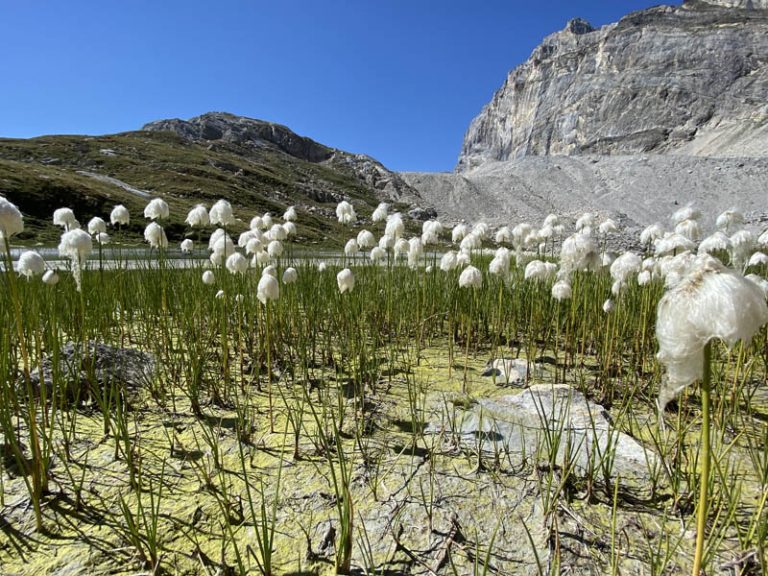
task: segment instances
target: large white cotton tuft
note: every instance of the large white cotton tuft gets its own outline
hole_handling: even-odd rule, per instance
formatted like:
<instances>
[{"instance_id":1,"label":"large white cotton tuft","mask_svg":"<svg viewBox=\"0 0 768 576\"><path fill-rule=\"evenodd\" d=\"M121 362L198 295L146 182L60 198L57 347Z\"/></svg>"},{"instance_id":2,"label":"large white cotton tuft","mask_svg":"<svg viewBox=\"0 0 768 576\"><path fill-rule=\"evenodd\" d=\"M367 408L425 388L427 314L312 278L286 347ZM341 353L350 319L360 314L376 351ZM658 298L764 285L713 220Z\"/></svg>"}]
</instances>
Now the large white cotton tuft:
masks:
<instances>
[{"instance_id":1,"label":"large white cotton tuft","mask_svg":"<svg viewBox=\"0 0 768 576\"><path fill-rule=\"evenodd\" d=\"M340 293L343 294L346 292L350 292L354 289L355 283L355 277L353 273L350 269L346 268L337 273L337 283Z\"/></svg>"},{"instance_id":2,"label":"large white cotton tuft","mask_svg":"<svg viewBox=\"0 0 768 576\"><path fill-rule=\"evenodd\" d=\"M462 272L459 278L459 286L463 288L465 287L474 288L482 288L482 274L479 269L473 266L467 266Z\"/></svg>"},{"instance_id":3,"label":"large white cotton tuft","mask_svg":"<svg viewBox=\"0 0 768 576\"><path fill-rule=\"evenodd\" d=\"M15 205L0 195L0 240L6 239L22 232L24 227L22 214Z\"/></svg>"}]
</instances>

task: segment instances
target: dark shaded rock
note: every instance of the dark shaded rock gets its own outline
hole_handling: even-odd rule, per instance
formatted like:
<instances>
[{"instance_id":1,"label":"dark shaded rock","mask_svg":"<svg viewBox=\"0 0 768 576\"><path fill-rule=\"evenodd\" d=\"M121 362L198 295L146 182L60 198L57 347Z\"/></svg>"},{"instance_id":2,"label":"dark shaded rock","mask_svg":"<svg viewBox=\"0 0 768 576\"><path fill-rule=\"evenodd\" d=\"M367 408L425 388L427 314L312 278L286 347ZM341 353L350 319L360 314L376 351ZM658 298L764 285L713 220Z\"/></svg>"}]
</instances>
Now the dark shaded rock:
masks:
<instances>
[{"instance_id":1,"label":"dark shaded rock","mask_svg":"<svg viewBox=\"0 0 768 576\"><path fill-rule=\"evenodd\" d=\"M114 386L120 391L134 393L150 385L155 375L155 358L150 354L131 348L118 348L90 341L86 345L68 342L60 349L58 356L58 369L56 369L56 359L51 355L46 356L39 367L34 368L31 377L34 389L39 391L43 385L49 398L54 391L54 383L64 387L65 395L68 399L83 402L97 393Z\"/></svg>"},{"instance_id":2,"label":"dark shaded rock","mask_svg":"<svg viewBox=\"0 0 768 576\"><path fill-rule=\"evenodd\" d=\"M407 212L409 213L407 214L413 219L421 221L425 221L437 218L437 211L433 208L430 207L428 208L417 207Z\"/></svg>"}]
</instances>

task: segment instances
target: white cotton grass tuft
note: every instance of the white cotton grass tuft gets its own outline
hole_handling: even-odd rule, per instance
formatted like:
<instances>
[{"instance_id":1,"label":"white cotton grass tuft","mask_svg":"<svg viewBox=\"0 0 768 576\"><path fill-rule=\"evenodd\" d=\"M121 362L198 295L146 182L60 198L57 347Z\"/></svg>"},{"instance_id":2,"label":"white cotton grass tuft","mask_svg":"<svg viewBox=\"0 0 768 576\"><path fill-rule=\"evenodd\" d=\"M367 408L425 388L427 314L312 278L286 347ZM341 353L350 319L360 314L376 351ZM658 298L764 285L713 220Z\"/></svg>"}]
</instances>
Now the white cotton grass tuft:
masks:
<instances>
[{"instance_id":1,"label":"white cotton grass tuft","mask_svg":"<svg viewBox=\"0 0 768 576\"><path fill-rule=\"evenodd\" d=\"M496 250L494 257L489 264L489 273L500 276L506 280L509 273L511 261L511 255L508 249L501 247Z\"/></svg>"},{"instance_id":2,"label":"white cotton grass tuft","mask_svg":"<svg viewBox=\"0 0 768 576\"><path fill-rule=\"evenodd\" d=\"M386 250L378 246L376 246L371 249L369 257L372 262L377 262L386 259Z\"/></svg>"},{"instance_id":3,"label":"white cotton grass tuft","mask_svg":"<svg viewBox=\"0 0 768 576\"><path fill-rule=\"evenodd\" d=\"M353 273L350 269L346 268L337 273L337 283L340 293L343 294L346 292L350 292L354 289L355 283L355 277Z\"/></svg>"},{"instance_id":4,"label":"white cotton grass tuft","mask_svg":"<svg viewBox=\"0 0 768 576\"><path fill-rule=\"evenodd\" d=\"M57 208L53 214L53 224L62 227L67 231L79 228L79 223L76 218L73 211L69 208Z\"/></svg>"},{"instance_id":5,"label":"white cotton grass tuft","mask_svg":"<svg viewBox=\"0 0 768 576\"><path fill-rule=\"evenodd\" d=\"M295 283L298 279L298 273L296 269L292 267L289 267L284 270L282 277L283 284L291 284Z\"/></svg>"},{"instance_id":6,"label":"white cotton grass tuft","mask_svg":"<svg viewBox=\"0 0 768 576\"><path fill-rule=\"evenodd\" d=\"M366 230L361 230L358 234L356 240L357 244L360 249L368 249L376 246L376 240L374 236L370 231Z\"/></svg>"},{"instance_id":7,"label":"white cotton grass tuft","mask_svg":"<svg viewBox=\"0 0 768 576\"><path fill-rule=\"evenodd\" d=\"M658 222L650 225L643 229L643 230L640 234L640 242L645 246L650 246L657 240L664 236L664 229Z\"/></svg>"},{"instance_id":8,"label":"white cotton grass tuft","mask_svg":"<svg viewBox=\"0 0 768 576\"><path fill-rule=\"evenodd\" d=\"M615 309L615 305L613 300L609 298L605 300L602 306L603 311L607 314L611 313Z\"/></svg>"},{"instance_id":9,"label":"white cotton grass tuft","mask_svg":"<svg viewBox=\"0 0 768 576\"><path fill-rule=\"evenodd\" d=\"M0 240L4 240L22 232L24 228L23 217L17 206L0 195Z\"/></svg>"},{"instance_id":10,"label":"white cotton grass tuft","mask_svg":"<svg viewBox=\"0 0 768 576\"><path fill-rule=\"evenodd\" d=\"M283 244L278 240L272 240L267 247L267 252L270 258L279 258L283 253Z\"/></svg>"},{"instance_id":11,"label":"white cotton grass tuft","mask_svg":"<svg viewBox=\"0 0 768 576\"><path fill-rule=\"evenodd\" d=\"M116 205L112 210L110 214L110 222L112 226L127 226L130 222L130 214L127 208L123 205Z\"/></svg>"},{"instance_id":12,"label":"white cotton grass tuft","mask_svg":"<svg viewBox=\"0 0 768 576\"><path fill-rule=\"evenodd\" d=\"M102 246L107 244L111 241L109 235L105 232L101 232L97 234L96 234L94 238L97 244L101 245Z\"/></svg>"},{"instance_id":13,"label":"white cotton grass tuft","mask_svg":"<svg viewBox=\"0 0 768 576\"><path fill-rule=\"evenodd\" d=\"M470 265L471 261L471 256L469 252L463 251L459 251L456 256L456 267L463 268Z\"/></svg>"},{"instance_id":14,"label":"white cotton grass tuft","mask_svg":"<svg viewBox=\"0 0 768 576\"><path fill-rule=\"evenodd\" d=\"M349 202L345 201L341 201L336 208L336 213L338 221L343 224L351 224L357 222L357 216L353 206Z\"/></svg>"},{"instance_id":15,"label":"white cotton grass tuft","mask_svg":"<svg viewBox=\"0 0 768 576\"><path fill-rule=\"evenodd\" d=\"M459 278L459 286L462 288L482 288L482 274L480 270L473 266L467 266L462 272Z\"/></svg>"},{"instance_id":16,"label":"white cotton grass tuft","mask_svg":"<svg viewBox=\"0 0 768 576\"><path fill-rule=\"evenodd\" d=\"M374 211L372 215L372 222L380 222L386 220L388 213L389 205L386 203L380 203Z\"/></svg>"},{"instance_id":17,"label":"white cotton grass tuft","mask_svg":"<svg viewBox=\"0 0 768 576\"><path fill-rule=\"evenodd\" d=\"M360 250L357 240L353 238L348 240L345 245L344 250L344 254L348 257L352 257L356 255Z\"/></svg>"},{"instance_id":18,"label":"white cotton grass tuft","mask_svg":"<svg viewBox=\"0 0 768 576\"><path fill-rule=\"evenodd\" d=\"M234 216L232 206L227 200L219 199L211 208L208 214L210 223L212 225L218 225L224 227L230 227L237 223Z\"/></svg>"},{"instance_id":19,"label":"white cotton grass tuft","mask_svg":"<svg viewBox=\"0 0 768 576\"><path fill-rule=\"evenodd\" d=\"M215 277L214 273L210 270L207 270L203 272L202 276L202 280L205 285L213 285L215 282Z\"/></svg>"},{"instance_id":20,"label":"white cotton grass tuft","mask_svg":"<svg viewBox=\"0 0 768 576\"><path fill-rule=\"evenodd\" d=\"M539 260L533 260L526 265L524 275L524 280L545 281L554 277L557 271L557 266L556 264Z\"/></svg>"},{"instance_id":21,"label":"white cotton grass tuft","mask_svg":"<svg viewBox=\"0 0 768 576\"><path fill-rule=\"evenodd\" d=\"M266 212L261 217L263 229L266 230L271 228L273 224L273 220L271 214L272 213Z\"/></svg>"},{"instance_id":22,"label":"white cotton grass tuft","mask_svg":"<svg viewBox=\"0 0 768 576\"><path fill-rule=\"evenodd\" d=\"M198 204L189 211L185 220L185 223L194 228L197 227L204 227L210 225L210 220L208 211L205 205L201 204Z\"/></svg>"},{"instance_id":23,"label":"white cotton grass tuft","mask_svg":"<svg viewBox=\"0 0 768 576\"><path fill-rule=\"evenodd\" d=\"M87 227L88 233L93 236L95 236L102 233L106 233L106 223L102 218L98 217L94 217L88 222Z\"/></svg>"},{"instance_id":24,"label":"white cotton grass tuft","mask_svg":"<svg viewBox=\"0 0 768 576\"><path fill-rule=\"evenodd\" d=\"M268 301L277 300L279 297L279 284L276 278L270 274L262 274L257 287L257 299L266 306Z\"/></svg>"},{"instance_id":25,"label":"white cotton grass tuft","mask_svg":"<svg viewBox=\"0 0 768 576\"><path fill-rule=\"evenodd\" d=\"M45 262L41 255L35 251L27 250L20 255L17 264L17 271L20 275L24 276L29 280L36 276L42 275L45 271Z\"/></svg>"},{"instance_id":26,"label":"white cotton grass tuft","mask_svg":"<svg viewBox=\"0 0 768 576\"><path fill-rule=\"evenodd\" d=\"M642 260L640 256L633 252L629 251L622 254L614 260L610 267L610 274L613 280L626 284L630 277L636 276L641 270L642 266Z\"/></svg>"},{"instance_id":27,"label":"white cotton grass tuft","mask_svg":"<svg viewBox=\"0 0 768 576\"><path fill-rule=\"evenodd\" d=\"M469 233L469 229L467 225L463 223L455 225L452 230L451 239L453 243L459 243Z\"/></svg>"},{"instance_id":28,"label":"white cotton grass tuft","mask_svg":"<svg viewBox=\"0 0 768 576\"><path fill-rule=\"evenodd\" d=\"M570 283L566 280L558 280L552 287L551 294L554 299L558 301L561 301L569 299L572 297L572 288Z\"/></svg>"},{"instance_id":29,"label":"white cotton grass tuft","mask_svg":"<svg viewBox=\"0 0 768 576\"><path fill-rule=\"evenodd\" d=\"M570 236L564 240L561 247L560 260L560 264L561 268L566 275L576 271L593 271L599 268L600 258L598 251L598 247L594 239L590 234L577 233Z\"/></svg>"},{"instance_id":30,"label":"white cotton grass tuft","mask_svg":"<svg viewBox=\"0 0 768 576\"><path fill-rule=\"evenodd\" d=\"M671 215L671 219L674 225L676 225L686 220L699 220L701 217L701 212L689 203L684 207L679 209Z\"/></svg>"},{"instance_id":31,"label":"white cotton grass tuft","mask_svg":"<svg viewBox=\"0 0 768 576\"><path fill-rule=\"evenodd\" d=\"M439 265L440 269L445 272L449 272L457 267L457 255L455 251L447 251L441 258Z\"/></svg>"},{"instance_id":32,"label":"white cotton grass tuft","mask_svg":"<svg viewBox=\"0 0 768 576\"><path fill-rule=\"evenodd\" d=\"M407 240L403 238L399 238L395 243L393 248L393 252L395 256L402 255L407 255L410 248L410 244Z\"/></svg>"},{"instance_id":33,"label":"white cotton grass tuft","mask_svg":"<svg viewBox=\"0 0 768 576\"><path fill-rule=\"evenodd\" d=\"M400 239L405 232L405 226L402 217L399 213L394 213L387 217L385 228L385 236L393 238L396 240Z\"/></svg>"},{"instance_id":34,"label":"white cotton grass tuft","mask_svg":"<svg viewBox=\"0 0 768 576\"><path fill-rule=\"evenodd\" d=\"M482 221L475 224L472 229L471 233L478 237L482 241L488 239L490 234L490 227L486 222L482 222Z\"/></svg>"},{"instance_id":35,"label":"white cotton grass tuft","mask_svg":"<svg viewBox=\"0 0 768 576\"><path fill-rule=\"evenodd\" d=\"M184 253L188 254L193 252L194 248L194 244L193 240L189 239L186 239L181 242L180 247L182 253Z\"/></svg>"},{"instance_id":36,"label":"white cotton grass tuft","mask_svg":"<svg viewBox=\"0 0 768 576\"><path fill-rule=\"evenodd\" d=\"M327 264L328 263L320 261L317 266L318 272L322 273L326 271L327 269Z\"/></svg>"},{"instance_id":37,"label":"white cotton grass tuft","mask_svg":"<svg viewBox=\"0 0 768 576\"><path fill-rule=\"evenodd\" d=\"M226 260L225 265L228 271L233 274L244 274L248 270L249 264L248 260L245 256L238 252L233 252Z\"/></svg>"},{"instance_id":38,"label":"white cotton grass tuft","mask_svg":"<svg viewBox=\"0 0 768 576\"><path fill-rule=\"evenodd\" d=\"M666 374L659 393L659 406L661 410L683 389L703 376L704 346L712 339L720 339L729 347L739 340L748 342L759 328L768 321L768 308L765 301L765 295L757 285L708 255L696 257L689 273L662 297L657 308L656 336L659 344L658 360L666 367Z\"/></svg>"},{"instance_id":39,"label":"white cotton grass tuft","mask_svg":"<svg viewBox=\"0 0 768 576\"><path fill-rule=\"evenodd\" d=\"M502 243L510 244L512 241L512 233L509 227L505 225L498 229L495 235L495 242L498 244L504 244Z\"/></svg>"},{"instance_id":40,"label":"white cotton grass tuft","mask_svg":"<svg viewBox=\"0 0 768 576\"><path fill-rule=\"evenodd\" d=\"M144 210L144 217L153 220L165 219L169 217L169 208L167 203L163 200L159 198L153 198L147 205Z\"/></svg>"},{"instance_id":41,"label":"white cotton grass tuft","mask_svg":"<svg viewBox=\"0 0 768 576\"><path fill-rule=\"evenodd\" d=\"M747 264L747 267L753 267L768 266L768 255L762 252L756 252L751 255Z\"/></svg>"},{"instance_id":42,"label":"white cotton grass tuft","mask_svg":"<svg viewBox=\"0 0 768 576\"><path fill-rule=\"evenodd\" d=\"M49 286L54 286L59 283L59 278L58 273L54 270L48 270L43 273L42 279L43 283Z\"/></svg>"},{"instance_id":43,"label":"white cotton grass tuft","mask_svg":"<svg viewBox=\"0 0 768 576\"><path fill-rule=\"evenodd\" d=\"M271 240L275 240L282 241L287 240L288 234L285 228L281 224L275 223L270 228L266 236Z\"/></svg>"},{"instance_id":44,"label":"white cotton grass tuft","mask_svg":"<svg viewBox=\"0 0 768 576\"><path fill-rule=\"evenodd\" d=\"M757 239L757 243L760 247L767 248L768 248L768 229L767 229L761 233Z\"/></svg>"},{"instance_id":45,"label":"white cotton grass tuft","mask_svg":"<svg viewBox=\"0 0 768 576\"><path fill-rule=\"evenodd\" d=\"M756 246L756 240L753 233L748 230L739 230L730 236L731 247L730 252L731 262L734 267L740 268L744 266L750 255L754 250Z\"/></svg>"},{"instance_id":46,"label":"white cotton grass tuft","mask_svg":"<svg viewBox=\"0 0 768 576\"><path fill-rule=\"evenodd\" d=\"M699 240L701 235L700 228L698 221L693 219L686 219L676 224L674 231L677 233L694 242Z\"/></svg>"},{"instance_id":47,"label":"white cotton grass tuft","mask_svg":"<svg viewBox=\"0 0 768 576\"><path fill-rule=\"evenodd\" d=\"M579 232L584 230L593 228L596 220L596 215L588 212L581 215L576 221L575 226L575 231Z\"/></svg>"},{"instance_id":48,"label":"white cotton grass tuft","mask_svg":"<svg viewBox=\"0 0 768 576\"><path fill-rule=\"evenodd\" d=\"M721 213L716 220L716 225L718 229L728 233L744 223L744 216L742 212L736 209L732 208Z\"/></svg>"},{"instance_id":49,"label":"white cotton grass tuft","mask_svg":"<svg viewBox=\"0 0 768 576\"><path fill-rule=\"evenodd\" d=\"M661 256L670 254L674 254L686 251L693 251L696 247L695 243L686 237L676 232L666 234L655 242L654 252L656 256Z\"/></svg>"},{"instance_id":50,"label":"white cotton grass tuft","mask_svg":"<svg viewBox=\"0 0 768 576\"><path fill-rule=\"evenodd\" d=\"M263 228L263 220L261 216L257 215L252 218L250 222L249 227L251 230L262 230Z\"/></svg>"},{"instance_id":51,"label":"white cotton grass tuft","mask_svg":"<svg viewBox=\"0 0 768 576\"><path fill-rule=\"evenodd\" d=\"M417 237L414 237L409 240L409 245L407 257L408 261L408 266L413 269L417 267L424 252L424 250L421 238Z\"/></svg>"},{"instance_id":52,"label":"white cotton grass tuft","mask_svg":"<svg viewBox=\"0 0 768 576\"><path fill-rule=\"evenodd\" d=\"M223 228L219 228L214 231L209 240L208 246L209 250L216 254L220 258L225 258L235 250L235 245L231 238Z\"/></svg>"},{"instance_id":53,"label":"white cotton grass tuft","mask_svg":"<svg viewBox=\"0 0 768 576\"><path fill-rule=\"evenodd\" d=\"M287 236L290 237L296 236L297 232L297 227L294 221L288 221L283 224L283 228L285 231Z\"/></svg>"},{"instance_id":54,"label":"white cotton grass tuft","mask_svg":"<svg viewBox=\"0 0 768 576\"><path fill-rule=\"evenodd\" d=\"M443 228L442 224L438 221L434 220L428 220L423 223L422 228L421 242L426 246L427 245L438 244L440 235L442 234Z\"/></svg>"},{"instance_id":55,"label":"white cotton grass tuft","mask_svg":"<svg viewBox=\"0 0 768 576\"><path fill-rule=\"evenodd\" d=\"M87 232L78 228L65 232L61 237L58 249L60 255L68 258L72 261L73 269L73 274L75 279L77 290L81 292L81 277L82 265L91 253L93 249L92 238Z\"/></svg>"},{"instance_id":56,"label":"white cotton grass tuft","mask_svg":"<svg viewBox=\"0 0 768 576\"><path fill-rule=\"evenodd\" d=\"M149 243L152 248L163 249L167 248L168 242L164 229L160 225L153 221L148 224L144 232L144 238Z\"/></svg>"},{"instance_id":57,"label":"white cotton grass tuft","mask_svg":"<svg viewBox=\"0 0 768 576\"><path fill-rule=\"evenodd\" d=\"M482 246L482 240L481 236L477 234L473 231L466 235L459 243L459 247L462 252L469 252L480 249Z\"/></svg>"},{"instance_id":58,"label":"white cotton grass tuft","mask_svg":"<svg viewBox=\"0 0 768 576\"><path fill-rule=\"evenodd\" d=\"M394 237L383 235L378 242L378 246L384 250L388 250L393 249L396 242L396 240Z\"/></svg>"},{"instance_id":59,"label":"white cotton grass tuft","mask_svg":"<svg viewBox=\"0 0 768 576\"><path fill-rule=\"evenodd\" d=\"M268 265L261 272L262 276L265 275L270 275L276 279L277 279L278 276L277 269L274 265Z\"/></svg>"},{"instance_id":60,"label":"white cotton grass tuft","mask_svg":"<svg viewBox=\"0 0 768 576\"><path fill-rule=\"evenodd\" d=\"M283 215L283 220L286 222L295 222L297 219L297 214L296 210L294 206L289 206L286 210Z\"/></svg>"},{"instance_id":61,"label":"white cotton grass tuft","mask_svg":"<svg viewBox=\"0 0 768 576\"><path fill-rule=\"evenodd\" d=\"M598 230L599 234L604 235L615 233L619 231L619 226L617 222L610 218L608 218L599 225Z\"/></svg>"},{"instance_id":62,"label":"white cotton grass tuft","mask_svg":"<svg viewBox=\"0 0 768 576\"><path fill-rule=\"evenodd\" d=\"M718 230L709 236L703 239L699 245L697 250L699 255L705 254L716 255L716 253L728 253L731 248L731 242L729 237L722 231Z\"/></svg>"},{"instance_id":63,"label":"white cotton grass tuft","mask_svg":"<svg viewBox=\"0 0 768 576\"><path fill-rule=\"evenodd\" d=\"M653 275L651 271L643 270L637 274L637 282L639 286L644 286L650 284L653 279Z\"/></svg>"},{"instance_id":64,"label":"white cotton grass tuft","mask_svg":"<svg viewBox=\"0 0 768 576\"><path fill-rule=\"evenodd\" d=\"M225 295L225 291L223 289L219 289L215 295L215 298L218 299L224 299Z\"/></svg>"}]
</instances>

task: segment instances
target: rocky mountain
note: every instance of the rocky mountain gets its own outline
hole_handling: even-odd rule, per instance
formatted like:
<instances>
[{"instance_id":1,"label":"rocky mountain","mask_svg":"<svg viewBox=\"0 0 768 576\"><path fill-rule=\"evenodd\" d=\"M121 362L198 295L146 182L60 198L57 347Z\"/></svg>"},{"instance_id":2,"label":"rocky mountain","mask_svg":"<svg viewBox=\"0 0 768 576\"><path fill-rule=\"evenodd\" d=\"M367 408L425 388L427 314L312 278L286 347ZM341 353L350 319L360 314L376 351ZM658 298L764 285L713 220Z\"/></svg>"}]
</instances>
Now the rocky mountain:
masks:
<instances>
[{"instance_id":1,"label":"rocky mountain","mask_svg":"<svg viewBox=\"0 0 768 576\"><path fill-rule=\"evenodd\" d=\"M388 201L401 211L411 211L416 216L430 215L428 211L412 209L420 201L417 193L399 176L368 156L341 151L298 135L282 125L221 113L210 113L187 120L162 120L146 125L143 130L104 136L47 136L29 139L0 139L0 192L19 207L25 215L25 232L15 239L22 242L56 240L61 232L50 222L53 210L64 205L73 209L83 224L94 216L107 217L114 204L124 203L134 216L131 225L120 232L124 239L141 240L145 223L141 215L149 197L163 197L171 206L171 220L164 225L170 238L176 240L190 231L183 221L189 208L200 201L210 205L219 198L230 200L245 228L253 214L269 211L280 215L288 205L296 205L300 216L300 242L334 244L347 234L336 221L335 206L342 198L352 202L363 220L380 201Z\"/></svg>"},{"instance_id":2,"label":"rocky mountain","mask_svg":"<svg viewBox=\"0 0 768 576\"><path fill-rule=\"evenodd\" d=\"M170 119L151 122L143 126L142 131L176 132L182 139L191 142L232 146L246 154L264 149L268 149L281 152L303 161L326 166L338 171L345 172L359 179L384 199L391 201L414 202L417 198L413 191L398 174L388 170L379 162L365 154L353 154L318 143L309 138L298 135L283 125L222 112L210 112L187 120Z\"/></svg>"},{"instance_id":3,"label":"rocky mountain","mask_svg":"<svg viewBox=\"0 0 768 576\"><path fill-rule=\"evenodd\" d=\"M581 18L569 21L564 29L545 38L524 63L512 70L491 101L472 122L466 134L456 170L464 173L492 161L504 161L526 156L575 155L674 154L717 157L762 157L768 155L768 6L767 0L694 0L678 6L660 6L629 14L618 22L596 29Z\"/></svg>"}]
</instances>

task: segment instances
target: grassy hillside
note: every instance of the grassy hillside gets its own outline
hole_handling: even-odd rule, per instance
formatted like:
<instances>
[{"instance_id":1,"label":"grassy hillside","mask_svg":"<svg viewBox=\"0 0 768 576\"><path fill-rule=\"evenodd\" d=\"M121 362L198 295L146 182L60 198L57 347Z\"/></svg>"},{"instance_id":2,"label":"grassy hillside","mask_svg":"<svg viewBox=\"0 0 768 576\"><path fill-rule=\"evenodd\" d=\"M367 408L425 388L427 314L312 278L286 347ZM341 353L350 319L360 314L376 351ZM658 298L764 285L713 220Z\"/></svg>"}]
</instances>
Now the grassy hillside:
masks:
<instances>
[{"instance_id":1,"label":"grassy hillside","mask_svg":"<svg viewBox=\"0 0 768 576\"><path fill-rule=\"evenodd\" d=\"M52 225L52 213L55 208L66 206L72 208L83 226L92 216L100 216L106 220L113 206L122 203L130 209L132 221L126 232L127 241L141 242L144 225L143 209L149 199L116 184L96 179L93 175L108 176L168 202L171 209L171 220L165 226L170 240L179 240L187 230L183 221L190 207L201 201L209 206L219 198L230 200L245 229L252 216L269 211L280 216L288 205L296 205L299 215L299 241L304 243L334 245L348 235L335 220L335 204L344 197L351 199L363 221L379 201L375 193L350 171L304 161L270 147L245 147L219 142L213 144L185 141L174 133L141 131L96 137L84 136L48 136L31 139L0 139L0 193L19 206L25 217L25 232L14 239L19 243L55 243L61 231Z\"/></svg>"}]
</instances>

